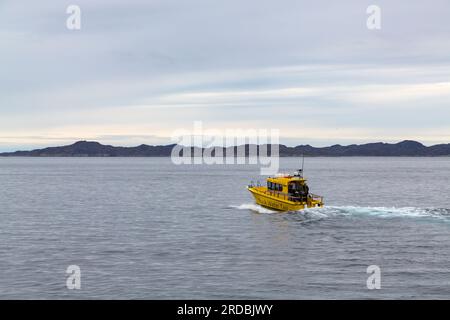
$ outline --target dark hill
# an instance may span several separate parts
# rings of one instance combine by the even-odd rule
[[[317,148],[309,145],[301,145],[294,147],[288,147],[284,145],[279,145],[280,156],[300,156],[303,154],[307,156],[450,156],[450,144],[441,144],[427,147],[418,142],[406,140],[395,144],[383,143],[372,143],[357,145],[355,144],[346,146],[338,145]],[[16,156],[39,157],[167,157],[171,155],[172,150],[175,145],[158,146],[142,145],[134,147],[117,147],[109,145],[104,145],[97,142],[89,141],[80,141],[71,145],[32,150],[33,151],[19,151],[7,153],[0,153],[0,156]]]

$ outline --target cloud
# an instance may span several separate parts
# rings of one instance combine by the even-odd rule
[[[125,2],[116,0],[76,1],[82,10],[82,30],[70,31],[65,28],[66,8],[72,2],[44,0],[26,4],[11,0],[0,3],[0,116],[0,135],[4,144],[17,148],[43,142],[31,137],[40,137],[50,144],[55,139],[113,137],[123,137],[115,141],[125,144],[144,141],[160,141],[178,127],[189,126],[197,119],[216,127],[277,127],[288,141],[318,140],[328,143],[344,141],[379,140],[399,137],[424,139],[429,142],[442,141],[448,138],[450,56],[449,2],[445,0],[427,1],[377,1],[382,10],[382,30],[370,32],[366,27],[366,9],[370,1],[350,0],[346,2],[282,0],[217,1],[133,0]]]

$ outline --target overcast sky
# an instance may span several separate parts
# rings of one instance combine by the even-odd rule
[[[313,1],[291,0],[71,0],[42,0],[38,1],[0,0],[0,150],[13,150],[71,143],[77,140],[94,140],[114,145],[167,144],[173,131],[180,128],[191,129],[194,121],[203,121],[204,129],[249,128],[280,129],[283,142],[289,145],[308,143],[317,146],[378,141],[395,142],[405,139],[419,140],[427,145],[450,142],[450,2],[446,0],[373,0]],[[66,9],[71,3],[81,7],[81,30],[68,30]],[[376,3],[381,9],[381,30],[368,30],[366,7]]]

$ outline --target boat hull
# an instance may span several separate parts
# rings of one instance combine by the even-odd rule
[[[287,195],[276,194],[272,192],[268,192],[266,187],[248,187],[248,189],[252,194],[257,204],[274,210],[281,211],[296,211],[305,209],[307,208],[320,207],[324,206],[322,200],[309,199],[303,202],[295,201],[291,201]]]

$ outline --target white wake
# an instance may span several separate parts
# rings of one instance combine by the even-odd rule
[[[321,208],[312,208],[296,211],[292,211],[289,213],[297,213],[316,218],[323,218],[339,216],[374,216],[382,218],[409,217],[407,218],[435,218],[450,221],[450,209],[444,208],[429,208],[407,207],[379,207],[343,206],[326,206]],[[268,209],[253,203],[243,204],[229,207],[240,210],[249,210],[260,213],[278,213],[278,211]]]
[[[243,204],[236,206],[231,206],[229,207],[241,210],[249,210],[260,213],[275,213],[278,211],[271,210],[263,207],[259,205],[250,203],[251,204]]]

